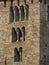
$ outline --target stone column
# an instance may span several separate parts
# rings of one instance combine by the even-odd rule
[[[22,31],[22,41],[25,41],[25,28],[23,26]]]
[[[17,42],[20,40],[19,33],[17,30]]]

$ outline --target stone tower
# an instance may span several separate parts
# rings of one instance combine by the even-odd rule
[[[39,0],[0,0],[0,65],[40,65],[40,4]]]

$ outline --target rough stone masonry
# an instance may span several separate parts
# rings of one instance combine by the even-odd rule
[[[39,0],[0,0],[0,65],[40,65],[40,50],[41,52],[40,47],[40,4]]]

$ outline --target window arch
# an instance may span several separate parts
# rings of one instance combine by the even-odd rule
[[[17,40],[17,33],[15,29],[16,28],[12,28],[12,42],[16,42]]]
[[[22,36],[20,28],[17,28],[17,41],[20,41]]]
[[[26,4],[26,20],[28,20],[29,12],[29,5]]]
[[[15,48],[14,51],[14,60],[15,62],[19,62],[20,60],[20,54],[17,48]]]
[[[24,42],[25,40],[25,27],[23,25],[22,30],[22,38]]]
[[[21,17],[21,21],[24,21],[25,15],[24,8],[23,4],[21,7],[20,5]]]
[[[19,21],[19,10],[17,6],[15,6],[15,21]]]
[[[14,12],[13,7],[12,5],[9,9],[9,19],[10,17],[9,21],[11,22],[14,22]]]
[[[19,62],[22,61],[22,47],[18,48],[20,49],[16,48],[14,50],[14,60],[15,62]]]

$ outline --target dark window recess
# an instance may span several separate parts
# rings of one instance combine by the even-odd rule
[[[48,7],[48,22],[49,20],[49,5]]]
[[[11,0],[11,6],[13,6],[13,0]]]
[[[29,17],[28,13],[29,15],[29,5],[26,5],[26,20],[28,20],[28,15]]]
[[[15,21],[19,21],[19,10],[17,6],[15,6]]]
[[[24,0],[24,4],[26,4],[26,0]]]
[[[22,27],[22,38],[24,42],[25,40],[25,27]]]
[[[44,4],[46,4],[46,0],[44,0]]]
[[[17,4],[19,5],[20,4],[20,0],[17,0]]]
[[[33,0],[31,0],[31,3],[33,3]]]
[[[12,42],[16,42],[17,40],[17,34],[15,28],[12,28]]]
[[[21,29],[19,33],[20,37],[20,41],[22,41],[22,34]]]
[[[22,47],[19,48],[20,56],[20,61],[22,61]]]
[[[14,62],[18,62],[22,61],[22,47],[20,47],[19,50],[16,48],[15,47],[14,54]]]
[[[10,22],[14,22],[14,13],[12,5],[9,10],[9,20]]]
[[[42,0],[39,0],[40,3],[42,3]]]
[[[22,36],[21,30],[18,28],[17,29],[17,41],[20,41]]]
[[[20,6],[21,16],[21,21],[24,21],[25,16],[24,7],[25,6]]]
[[[4,7],[6,7],[6,0],[4,0]]]

